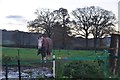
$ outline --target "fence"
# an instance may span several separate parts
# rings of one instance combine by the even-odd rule
[[[37,40],[40,35],[40,33],[32,33],[17,31],[4,31],[3,29],[2,34],[2,45],[4,46],[17,47],[37,47]]]
[[[74,62],[72,61],[82,61],[80,62],[85,61],[92,61],[92,63],[97,63],[98,65],[99,61],[100,63],[101,64],[96,66],[99,67],[100,66],[103,71],[102,70],[103,74],[99,76],[102,76],[102,78],[107,78],[109,76],[108,73],[108,68],[107,70],[108,64],[108,56],[106,51],[102,53],[105,55],[101,56],[103,55],[99,56],[97,56],[97,55],[93,57],[70,57],[72,58],[68,57],[70,58],[66,57],[60,57],[53,55],[53,59],[46,60],[48,61],[46,62],[50,62],[52,63],[53,77],[56,78],[61,78],[65,77],[70,78],[72,77],[70,76],[66,76],[65,73],[64,75],[62,70],[64,69],[64,70],[66,69],[62,67],[69,67],[64,65],[70,65],[68,64],[72,62],[70,61]],[[7,74],[8,73],[7,70],[8,72],[7,67],[14,65],[17,65],[18,66],[19,76],[19,80],[21,80],[21,65],[25,64],[29,64],[27,65],[32,64],[39,64],[41,63],[42,65],[42,61],[40,60],[25,62],[21,61],[19,57],[20,52],[19,51],[18,49],[18,55],[17,59],[19,60],[12,62],[11,62],[7,64],[5,64],[6,66],[6,80],[7,80],[8,77]],[[81,64],[80,68],[77,66],[79,70],[81,67],[82,66]],[[91,78],[97,78],[98,76],[94,77]],[[86,77],[90,75],[89,73],[87,76],[86,74]],[[73,79],[75,77],[73,76],[72,76]],[[69,51],[67,51],[68,53],[69,55]],[[94,74],[91,76],[95,76]],[[100,62],[101,60],[102,62]],[[93,65],[95,66],[97,65]],[[92,67],[93,69],[93,66]]]

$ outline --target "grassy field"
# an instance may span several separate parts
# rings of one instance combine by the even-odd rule
[[[18,51],[19,49],[19,53],[21,62],[25,63],[29,63],[28,64],[32,62],[33,64],[34,62],[37,63],[35,62],[39,63],[41,59],[41,55],[37,56],[37,49],[25,48],[16,48],[6,47],[2,47],[2,60],[3,58],[2,62],[4,63],[6,59],[5,56],[10,57],[12,59],[10,64],[17,61],[18,57]],[[64,58],[71,58],[73,59],[81,57],[82,58],[85,60],[87,58],[91,58],[90,60],[94,60],[93,57],[94,58],[99,55],[101,55],[105,56],[107,54],[103,54],[106,52],[102,51],[97,51],[97,53],[94,52],[94,50],[53,50],[52,53],[53,55],[54,53],[57,59]],[[48,57],[48,60],[52,60],[52,55]]]
[[[35,60],[39,60],[41,57],[41,55],[37,56],[37,49],[23,48],[17,48],[3,47],[2,50],[2,55],[6,55],[10,57],[17,57],[18,55],[18,51],[19,49],[20,59],[24,61]],[[52,53],[55,54],[56,57],[66,57],[70,58],[79,57],[95,57],[97,53],[97,55],[100,55],[105,52],[101,51],[98,51],[95,55],[95,53],[94,50],[53,50]]]

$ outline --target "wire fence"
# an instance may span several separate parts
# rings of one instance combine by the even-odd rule
[[[19,75],[19,80],[21,80],[21,67],[23,66],[27,66],[25,65],[30,66],[32,63],[32,67],[33,65],[38,67],[41,66],[37,64],[41,64],[43,68],[46,65],[44,64],[48,64],[47,67],[50,67],[50,63],[51,64],[51,68],[50,68],[52,72],[53,76],[53,78],[73,78],[82,77],[80,78],[84,77],[89,78],[89,77],[94,78],[108,78],[110,73],[108,68],[109,64],[109,58],[108,54],[109,54],[105,49],[102,55],[91,56],[92,54],[89,55],[85,57],[79,57],[81,56],[75,57],[62,57],[53,55],[54,57],[47,60],[42,60],[38,59],[40,60],[24,61],[20,60],[19,50],[18,52],[18,56],[16,61],[11,61],[6,64],[3,65],[6,66],[6,80],[7,80],[8,76],[7,77],[8,72],[7,68],[10,66],[12,66],[16,65],[18,67]],[[65,51],[67,52],[68,55],[69,53],[69,51]],[[55,52],[54,50],[53,52]]]

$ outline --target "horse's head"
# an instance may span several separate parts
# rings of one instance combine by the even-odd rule
[[[42,37],[38,40],[38,44],[39,48],[44,47],[46,47],[47,43],[47,42],[46,38]]]
[[[42,46],[43,39],[41,38],[39,38],[38,41],[38,48],[40,49]]]

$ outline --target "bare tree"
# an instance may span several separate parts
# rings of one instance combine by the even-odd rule
[[[92,24],[91,31],[94,37],[94,43],[95,53],[96,51],[97,43],[97,39],[101,38],[102,37],[107,34],[109,34],[114,31],[116,30],[114,29],[116,21],[115,14],[114,14],[110,11],[99,8],[101,7],[96,7],[92,6],[90,8],[92,11],[92,15],[91,20]]]
[[[62,33],[62,42],[63,48],[62,46],[63,49],[66,48],[66,40],[68,36],[69,31],[70,27],[69,29],[68,25],[70,21],[69,19],[70,17],[68,13],[68,10],[64,8],[59,8],[59,10],[55,10],[54,13],[55,14],[58,16],[56,17],[62,28],[63,29],[61,35]]]
[[[51,37],[52,33],[53,35],[53,30],[54,24],[56,20],[56,17],[54,16],[56,16],[53,12],[52,10],[48,9],[37,9],[35,13],[37,16],[37,18],[35,20],[28,22],[28,28],[30,28],[35,29],[33,30],[41,33],[45,32],[43,33],[45,33],[49,36],[47,37]]]
[[[110,32],[114,31],[114,28],[113,28],[116,21],[115,15],[110,11],[105,10],[98,7],[92,6],[90,7],[81,8],[77,8],[77,9],[72,11],[72,13],[75,18],[75,23],[74,21],[75,26],[74,29],[76,32],[78,34],[86,38],[86,47],[88,46],[88,42],[87,40],[90,33],[92,33],[94,37],[94,47],[96,52],[96,49],[97,39],[104,36],[106,34],[110,34]]]
[[[77,35],[79,35],[86,39],[86,49],[88,46],[88,37],[90,33],[91,25],[92,25],[91,22],[91,18],[92,14],[90,13],[92,13],[90,9],[88,8],[90,7],[85,7],[87,8],[77,8],[77,9],[72,11],[72,13],[75,18],[72,23],[73,23],[74,28],[73,26],[72,28],[72,32],[75,32],[72,34]]]

